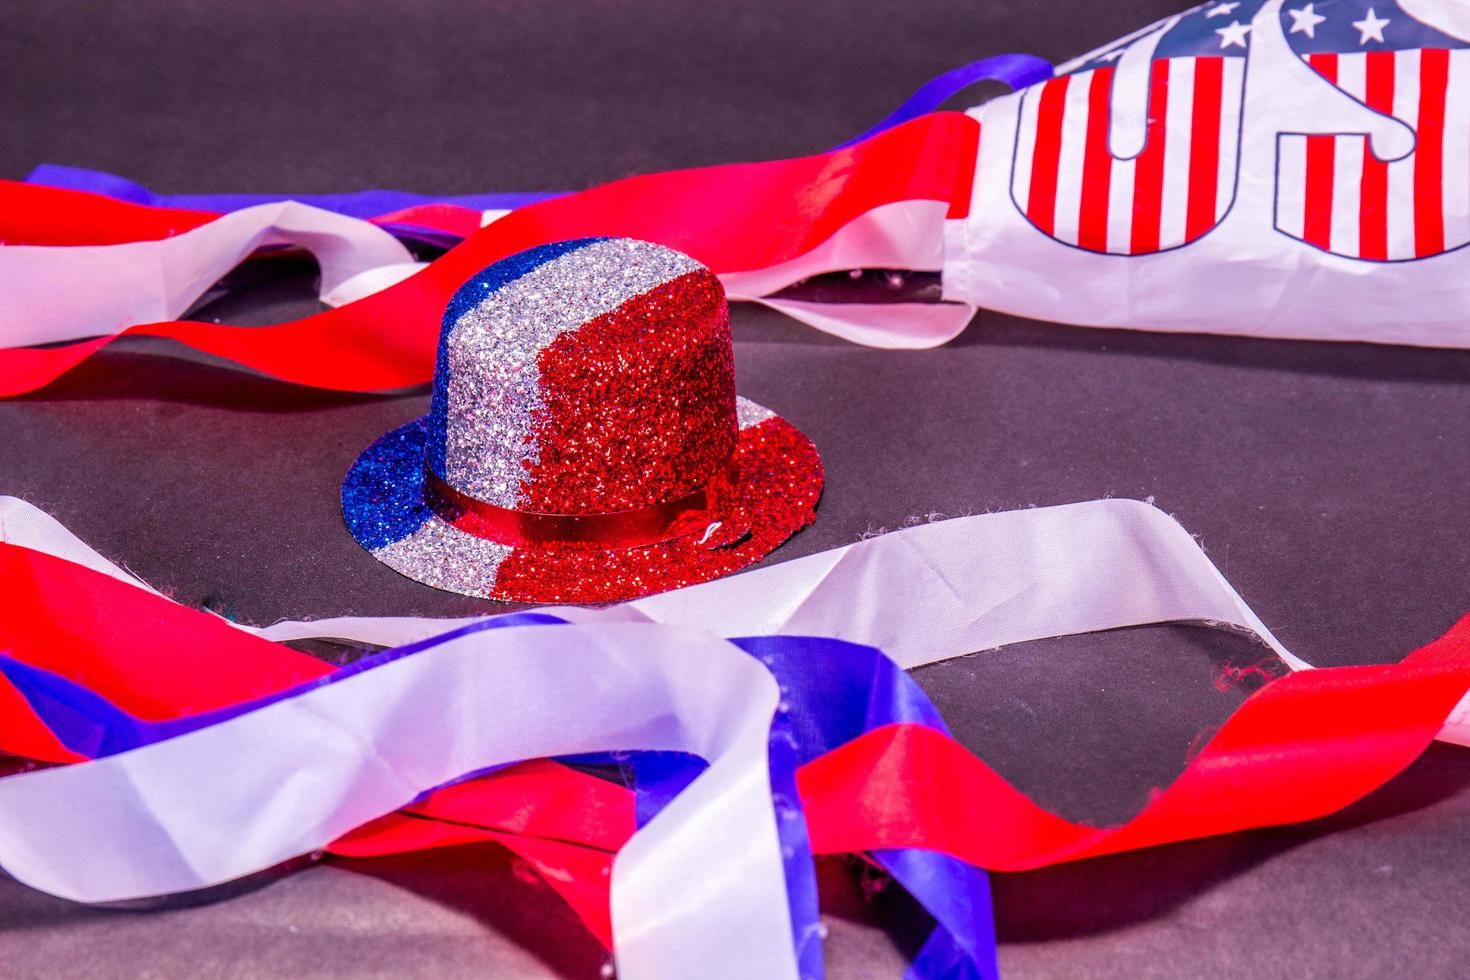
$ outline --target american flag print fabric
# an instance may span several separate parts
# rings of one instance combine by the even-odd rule
[[[1070,70],[1021,94],[1010,195],[1027,222],[1056,241],[1094,253],[1145,256],[1195,242],[1221,223],[1234,201],[1239,165],[1243,100],[1255,17],[1261,2],[1207,3],[1073,64]],[[1372,111],[1397,120],[1414,132],[1414,150],[1394,160],[1378,157],[1366,133],[1282,132],[1278,138],[1275,172],[1274,228],[1280,233],[1335,255],[1375,262],[1428,258],[1470,244],[1470,50],[1464,40],[1431,25],[1415,1],[1287,0],[1278,11],[1289,47],[1322,79]],[[1118,118],[1129,100],[1144,100],[1142,148],[1119,153]],[[1124,56],[1145,44],[1147,60]]]
[[[1278,144],[1275,220],[1277,230],[1324,251],[1354,259],[1395,262],[1430,258],[1470,244],[1470,51],[1462,41],[1440,32],[1391,3],[1313,3],[1286,8],[1288,40],[1320,77],[1373,111],[1400,121],[1414,132],[1413,152],[1393,160],[1379,158],[1365,134],[1281,134]]]
[[[943,271],[945,297],[1036,319],[1093,326],[1470,348],[1470,96],[1470,0],[1223,0],[1199,5],[1057,67],[1052,79],[985,102],[968,112],[983,126],[967,215],[945,228]]]

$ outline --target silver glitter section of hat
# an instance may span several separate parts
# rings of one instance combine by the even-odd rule
[[[373,551],[374,556],[395,570],[430,586],[466,595],[489,597],[494,589],[500,564],[512,551],[511,547],[465,533],[435,518],[431,518],[411,535]]]
[[[694,259],[664,247],[631,239],[609,239],[575,250],[534,269],[486,298],[456,322],[445,349],[450,371],[447,389],[445,480],[460,491],[502,507],[513,508],[524,502],[520,489],[527,469],[539,460],[533,429],[544,405],[536,356],[559,336],[672,279],[703,268]]]
[[[774,412],[743,397],[737,397],[737,417],[739,429],[744,430],[774,417]]]

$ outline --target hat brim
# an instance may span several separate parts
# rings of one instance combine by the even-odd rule
[[[620,601],[711,580],[756,563],[813,520],[823,484],[823,470],[816,448],[800,431],[780,417],[743,398],[739,400],[740,431],[735,451],[739,475],[730,515],[749,531],[727,545],[712,547],[698,533],[632,548],[603,549],[572,545],[510,546],[475,536],[442,520],[424,501],[424,463],[428,424],[423,416],[383,435],[359,456],[350,469],[341,488],[344,519],[353,538],[380,561],[404,576],[439,589],[489,599],[543,603],[595,603]]]

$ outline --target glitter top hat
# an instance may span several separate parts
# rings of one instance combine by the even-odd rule
[[[614,238],[576,240],[541,246],[501,260],[469,280],[451,299],[444,315],[429,413],[378,438],[352,465],[341,490],[346,525],[358,542],[386,565],[429,586],[469,595],[534,602],[601,602],[625,599],[713,579],[757,561],[813,519],[823,480],[821,462],[811,441],[774,413],[736,395],[729,321],[722,286],[712,272],[684,254],[648,242]]]

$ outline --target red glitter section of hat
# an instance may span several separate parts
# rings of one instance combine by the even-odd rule
[[[543,513],[568,514],[606,513],[639,508],[681,497],[705,484],[729,458],[737,436],[733,352],[723,288],[714,274],[702,269],[673,279],[558,337],[537,356],[544,407],[533,428],[539,459],[527,467],[521,509]]]
[[[517,549],[501,563],[491,598],[542,603],[600,603],[620,601],[703,582],[734,572],[763,558],[794,533],[812,522],[823,485],[823,469],[815,446],[793,426],[778,417],[742,430],[736,450],[741,488],[725,518],[726,528],[749,528],[749,533],[720,548],[729,536],[719,532],[700,544],[701,533],[654,545],[623,550],[601,550],[573,547]]]

